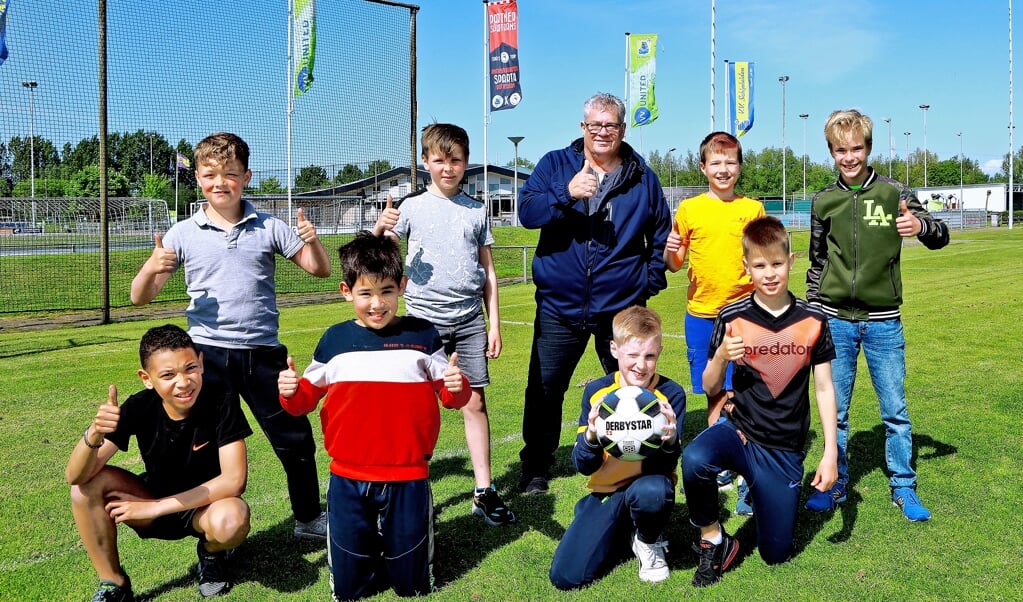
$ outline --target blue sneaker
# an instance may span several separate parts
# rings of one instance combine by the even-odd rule
[[[900,508],[907,519],[914,522],[921,522],[929,520],[932,517],[930,512],[921,502],[914,489],[906,487],[893,489],[893,504]]]
[[[717,475],[716,479],[719,490],[726,490],[730,488],[735,478],[735,473],[729,470],[724,470]]]
[[[737,496],[737,500],[735,508],[735,514],[741,516],[753,516],[754,512],[749,500],[750,489],[744,478],[738,479]]]
[[[821,512],[830,511],[836,509],[838,504],[846,502],[847,497],[846,486],[841,483],[837,483],[828,492],[823,492],[815,490],[804,505],[806,509],[816,512]]]

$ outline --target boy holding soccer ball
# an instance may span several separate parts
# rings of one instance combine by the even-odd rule
[[[619,370],[589,383],[584,390],[577,437],[571,458],[579,473],[590,476],[587,487],[592,491],[576,504],[574,518],[558,545],[549,574],[552,584],[559,589],[572,589],[589,584],[626,556],[625,551],[629,546],[640,561],[639,576],[642,581],[657,582],[667,580],[669,572],[665,557],[667,545],[662,536],[673,508],[680,446],[678,436],[685,414],[685,394],[681,385],[655,372],[662,349],[660,317],[653,310],[637,305],[617,313],[613,320],[613,338],[609,349],[618,362]],[[660,408],[667,421],[663,431],[661,447],[642,461],[627,462],[609,455],[598,442],[596,423],[602,401],[608,393],[625,386],[638,386],[653,391],[660,401]]]
[[[330,327],[319,341],[312,360],[300,379],[292,357],[287,358],[288,369],[279,373],[278,386],[281,405],[292,415],[304,415],[314,410],[322,397],[327,396],[320,414],[326,450],[331,457],[328,493],[328,559],[332,594],[336,600],[356,599],[374,594],[379,581],[389,580],[398,596],[428,595],[432,588],[433,507],[428,464],[440,431],[438,397],[445,408],[458,409],[468,402],[471,388],[457,365],[457,353],[447,360],[437,329],[424,319],[397,316],[398,301],[406,285],[400,253],[396,241],[364,232],[339,249],[344,278],[339,289],[346,300],[353,303],[356,318]]]
[[[245,438],[252,433],[241,409],[214,388],[203,387],[203,358],[187,333],[177,326],[168,325],[149,329],[141,339],[139,352],[142,368],[137,372],[146,388],[118,405],[116,386],[110,385],[107,400],[99,409],[69,458],[65,476],[71,487],[72,512],[84,546],[101,581],[93,601],[130,602],[135,599],[130,580],[121,565],[117,545],[117,526],[122,523],[135,530],[140,537],[173,540],[196,537],[200,593],[205,597],[226,593],[232,584],[226,570],[227,552],[241,544],[250,530],[248,506],[240,497],[246,486],[247,468]],[[144,474],[138,475],[107,463],[118,450],[126,451],[134,434],[144,466]]]
[[[793,259],[784,225],[774,217],[764,217],[751,221],[742,232],[743,264],[754,285],[753,295],[723,307],[715,322],[702,384],[710,396],[722,389],[727,364],[734,363],[734,397],[723,405],[723,419],[699,434],[684,450],[682,460],[683,483],[691,523],[700,530],[700,541],[694,547],[700,558],[692,583],[698,587],[715,584],[737,556],[739,545],[735,538],[727,534],[719,521],[717,474],[724,469],[736,471],[748,479],[755,515],[759,553],[767,564],[786,562],[792,552],[807,436],[810,427],[809,378],[813,371],[817,407],[822,428],[824,452],[811,484],[817,491],[828,491],[837,478],[836,408],[830,361],[835,357],[826,315],[818,308],[794,297],[787,289]]]

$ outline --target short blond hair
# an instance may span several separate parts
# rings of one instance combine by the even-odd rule
[[[848,134],[858,130],[863,136],[868,156],[872,148],[872,120],[866,115],[855,109],[835,110],[828,118],[823,128],[830,152],[835,145],[842,143]]]
[[[240,137],[234,134],[226,132],[218,132],[208,136],[198,143],[194,150],[195,164],[197,168],[202,165],[217,164],[221,165],[233,159],[237,159],[242,165],[245,170],[249,170],[249,148],[246,142]]]
[[[632,306],[619,312],[614,318],[612,324],[613,341],[617,344],[623,344],[633,339],[640,339],[644,340],[655,338],[660,339],[662,332],[661,319],[655,311],[646,307],[638,306]]]

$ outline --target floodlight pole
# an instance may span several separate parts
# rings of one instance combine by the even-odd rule
[[[803,191],[802,194],[804,201],[806,198],[806,145],[806,125],[809,114],[807,113],[799,114],[799,116],[803,122],[803,142],[802,165],[802,174],[803,182],[802,187]]]
[[[672,152],[676,151],[678,149],[675,147],[668,149],[666,156],[669,162],[669,188],[673,188],[673,177],[674,173],[673,166],[673,161],[670,156]],[[672,198],[668,200],[671,202]],[[674,192],[672,189],[672,195]]]
[[[883,119],[888,125],[888,177],[891,178],[892,176],[892,154],[893,150],[892,135],[892,130],[891,123],[892,119],[889,117]]]
[[[38,85],[37,81],[22,81],[21,85],[29,90],[30,104],[30,194],[31,198],[35,198],[35,166],[34,143],[34,92]]]
[[[911,132],[907,131],[903,133],[906,137],[906,145],[907,155],[905,160],[906,168],[906,181],[905,183],[907,187],[911,187],[910,185],[909,172],[909,137]]]
[[[518,183],[518,144],[525,138],[522,136],[509,136],[508,139],[514,144],[514,154],[515,158],[513,167],[514,171],[513,190],[513,226],[519,226],[518,215],[518,200],[519,196]]]
[[[777,79],[781,83],[782,97],[782,119],[781,123],[782,139],[782,187],[781,196],[783,203],[783,211],[785,206],[786,184],[786,155],[785,130],[785,97],[786,83],[790,78],[786,74]]]
[[[959,155],[960,171],[960,195],[959,199],[960,219],[960,230],[964,230],[964,180],[963,157],[963,141],[962,132],[955,132],[960,141],[960,151]]]
[[[918,106],[923,111],[923,137],[924,159],[924,187],[928,187],[927,166],[928,162],[927,151],[926,125],[927,121],[927,111],[931,106],[927,104],[922,104]]]

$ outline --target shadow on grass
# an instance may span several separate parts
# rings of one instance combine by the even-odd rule
[[[884,460],[886,437],[884,424],[878,424],[868,431],[858,431],[850,437],[847,451],[850,458],[847,501],[839,506],[839,512],[842,519],[842,528],[827,538],[831,543],[843,543],[851,537],[858,515],[858,504],[864,500],[855,487],[866,475],[876,470],[882,470],[887,474],[887,466]],[[813,490],[806,486],[800,501],[801,523],[797,528],[794,556],[810,543],[832,516],[831,512],[817,513],[803,509],[806,499]],[[934,439],[926,434],[914,433],[912,466],[917,466],[919,460],[929,460],[957,453],[958,449],[954,446]],[[806,483],[813,477],[813,466],[810,472]],[[930,450],[925,453],[920,452],[925,449]],[[891,495],[886,490],[883,495]]]
[[[293,592],[303,590],[319,581],[321,568],[326,565],[326,548],[323,542],[300,540],[293,537],[293,520],[289,518],[268,529],[263,530],[248,538],[237,550],[230,562],[234,585],[252,582],[277,592]],[[150,600],[183,588],[195,590],[197,596],[198,580],[194,561],[184,575],[145,592],[136,595],[136,600]],[[322,554],[314,561],[308,561],[305,556],[317,552]],[[188,538],[190,544],[194,549],[194,539]]]
[[[531,530],[536,531],[556,542],[563,536],[565,529],[555,518],[555,494],[526,496],[517,488],[521,475],[521,465],[517,462],[508,465],[503,473],[493,475],[503,500],[516,515],[516,523],[495,528],[490,526],[469,511],[472,493],[468,488],[463,494],[454,496],[437,505],[436,512],[453,507],[466,508],[451,519],[439,523],[435,531],[435,556],[434,575],[437,587],[442,587],[459,579],[478,565],[492,552],[520,539],[524,533]],[[431,463],[431,479],[449,476],[463,476],[471,484],[473,473],[464,457],[444,459]],[[565,445],[555,451],[555,464],[551,472],[552,479],[576,475],[570,460],[572,445]]]
[[[33,355],[61,350],[81,348],[89,346],[116,343],[132,342],[136,340],[122,337],[100,335],[66,338],[27,336],[23,336],[5,341],[0,344],[0,358],[9,358]]]

